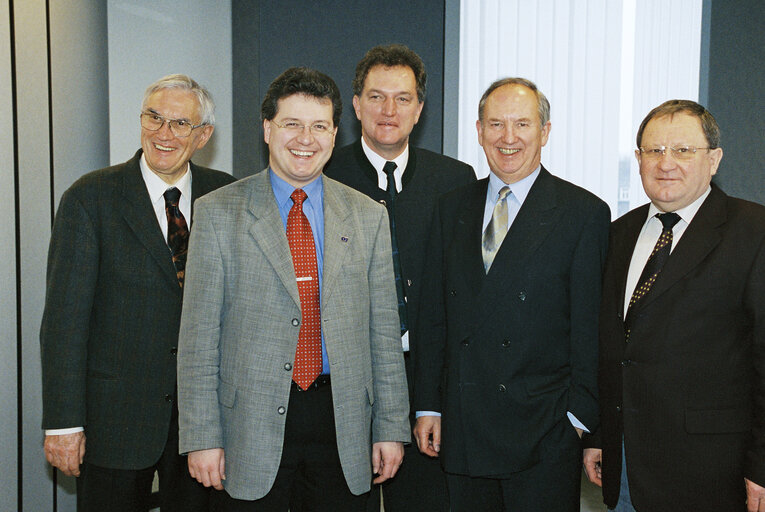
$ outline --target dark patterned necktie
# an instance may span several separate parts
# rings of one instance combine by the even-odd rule
[[[170,249],[178,280],[180,286],[183,287],[189,235],[188,227],[185,219],[179,208],[179,201],[181,193],[178,188],[174,187],[165,191],[164,195],[165,201],[165,208],[168,224],[167,242]]]
[[[670,255],[673,241],[673,228],[681,218],[677,213],[673,212],[669,213],[657,214],[656,217],[662,222],[663,228],[662,232],[654,247],[652,252],[648,259],[639,279],[636,287],[631,296],[625,320],[625,330],[626,340],[629,342],[630,331],[632,326],[631,312],[634,305],[638,303],[651,289],[656,279]]]
[[[310,224],[302,209],[302,205],[307,196],[303,189],[296,189],[292,194],[293,205],[288,213],[286,233],[292,257],[299,295],[302,315],[293,374],[293,380],[301,389],[306,390],[321,373],[322,365],[320,314],[320,295],[315,242]]]
[[[395,216],[395,204],[398,192],[396,187],[394,173],[397,166],[394,162],[389,161],[383,166],[383,171],[387,176],[387,192],[390,200],[385,203],[388,211],[390,225],[393,261],[396,287],[398,302],[398,309],[400,321],[400,332],[402,336],[408,330],[408,324],[406,304],[406,297],[403,284],[400,255],[397,242]]]

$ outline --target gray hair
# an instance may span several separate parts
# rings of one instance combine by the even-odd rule
[[[149,85],[144,94],[142,105],[142,109],[145,109],[149,97],[154,93],[163,89],[180,89],[188,91],[192,93],[196,96],[199,106],[200,122],[205,125],[215,125],[215,118],[214,114],[215,106],[212,96],[210,92],[187,75],[179,74],[172,74],[164,77]]]
[[[486,101],[492,92],[501,87],[507,85],[520,85],[532,90],[535,94],[537,99],[539,116],[541,128],[550,120],[550,103],[546,97],[537,87],[533,82],[525,78],[513,77],[509,77],[497,80],[488,87],[480,99],[478,110],[479,120],[483,122]]]

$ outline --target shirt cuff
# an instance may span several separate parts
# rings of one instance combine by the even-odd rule
[[[402,348],[404,352],[408,352],[410,350],[409,343],[409,331],[407,330],[401,337]]]
[[[423,416],[435,416],[440,417],[441,413],[433,411],[416,411],[415,418],[419,418]]]
[[[569,420],[574,427],[582,429],[585,433],[590,433],[589,429],[574,416],[571,412],[567,412],[567,415]]]
[[[63,435],[75,433],[84,431],[84,427],[70,427],[72,428],[54,429],[45,429],[45,435]]]

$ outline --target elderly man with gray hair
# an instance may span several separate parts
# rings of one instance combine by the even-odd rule
[[[214,104],[210,93],[186,75],[169,75],[147,87],[140,112],[141,148],[129,161],[84,175],[63,194],[55,219],[49,250],[45,308],[40,332],[43,382],[43,427],[46,431],[44,449],[47,460],[66,475],[77,475],[78,511],[148,511],[155,471],[159,474],[161,511],[207,511],[207,491],[189,476],[185,458],[179,455],[176,392],[176,358],[189,228],[193,200],[234,180],[231,175],[191,164],[191,156],[208,142],[214,130]]]

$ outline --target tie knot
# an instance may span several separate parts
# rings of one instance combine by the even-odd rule
[[[396,163],[391,161],[388,161],[384,164],[383,171],[386,175],[391,176],[397,167]]]
[[[500,189],[500,190],[498,194],[498,201],[501,201],[505,199],[511,194],[511,190],[509,186],[505,186]]]
[[[678,214],[674,212],[664,213],[656,215],[658,219],[662,222],[663,227],[666,231],[670,230],[679,222],[680,218]]]
[[[292,199],[294,204],[298,205],[302,205],[303,201],[307,198],[307,194],[301,189],[295,189],[291,195],[291,199]]]
[[[166,205],[177,206],[181,195],[180,189],[173,187],[166,190],[163,195],[165,199]]]

